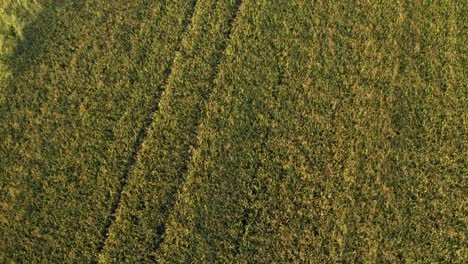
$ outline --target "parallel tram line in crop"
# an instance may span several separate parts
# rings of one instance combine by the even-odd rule
[[[468,258],[466,238],[467,134],[466,87],[466,16],[468,4],[457,0],[338,1],[318,0],[159,0],[72,1],[36,0],[44,5],[41,12],[25,20],[24,37],[4,62],[12,74],[0,73],[0,87],[0,262],[13,263],[343,263],[398,263],[402,262],[461,263]],[[7,23],[0,34],[10,34]],[[6,0],[8,4],[28,1]]]
[[[116,213],[120,205],[122,193],[125,188],[127,184],[127,180],[129,176],[131,171],[137,160],[138,155],[141,150],[142,145],[148,135],[149,128],[152,122],[152,118],[159,109],[158,108],[157,97],[155,100],[154,107],[151,109],[146,117],[134,143],[133,150],[130,156],[127,167],[122,177],[119,189],[117,191],[117,195],[111,209],[110,215],[108,220],[103,230],[103,235],[104,239],[100,245],[97,249],[97,255],[100,255],[105,245],[109,235],[109,230],[113,222],[115,221]],[[192,7],[187,15],[182,26],[183,28],[180,39],[182,39],[186,32],[191,22],[194,13],[197,0],[192,0]],[[163,87],[167,86],[167,81],[172,72],[172,70],[176,56],[175,55],[171,64],[165,72],[165,80]],[[176,50],[175,53],[176,54],[180,51]],[[180,43],[178,46],[180,50]]]
[[[278,61],[277,54],[284,42],[278,31],[282,22],[279,18],[285,5],[275,9],[276,5],[269,5],[265,2],[245,1],[244,12],[240,18],[233,43],[229,50],[229,60],[223,67],[213,96],[208,105],[207,115],[200,124],[196,147],[191,158],[187,179],[179,191],[175,208],[170,213],[167,232],[158,255],[162,263],[189,262],[201,259],[208,262],[222,261],[227,262],[234,261],[239,241],[244,235],[248,221],[251,196],[250,190],[259,168],[256,151],[261,151],[261,146],[268,136],[266,120],[261,117],[273,114],[264,110],[265,104],[262,100],[269,88],[281,82],[281,71],[276,68]],[[238,157],[232,156],[235,153],[243,153]],[[254,42],[266,41],[259,45]]]
[[[236,23],[237,18],[240,11],[242,7],[243,0],[236,0],[235,8],[231,18],[228,23],[230,25],[228,30],[225,35],[226,40],[223,46],[219,49],[221,50],[220,55],[223,55],[225,50],[228,46],[231,39],[231,34]],[[216,59],[220,62],[213,67],[214,71],[213,70],[212,76],[209,83],[216,83],[219,72],[219,68],[221,65],[221,56],[217,56],[220,58]],[[188,164],[186,164],[182,173],[185,177],[188,172]],[[196,130],[196,134],[200,131],[201,120],[197,120],[198,124]],[[195,150],[197,147],[197,141],[194,141],[190,148]],[[211,101],[211,95],[208,99],[207,105],[209,105]],[[164,230],[161,234],[162,237],[164,237],[165,227]],[[159,250],[159,244],[155,249],[156,251]],[[189,156],[187,163],[189,162],[191,158]],[[194,134],[194,138],[197,138],[197,135],[195,135]],[[175,196],[174,199],[178,199]]]
[[[242,8],[242,0],[217,1],[211,0],[203,0],[197,2],[191,24],[182,40],[182,46],[176,56],[172,72],[168,79],[167,85],[159,103],[159,110],[155,112],[146,138],[138,155],[136,164],[132,167],[126,187],[123,192],[121,205],[116,213],[116,220],[110,228],[110,235],[99,257],[102,262],[114,261],[137,262],[154,261],[157,257],[158,249],[166,231],[166,216],[172,209],[177,190],[185,180],[191,149],[195,148],[195,141],[198,124],[204,113],[205,106],[210,99],[220,66],[225,59],[226,48],[230,45],[232,32],[235,27],[238,14]]]
[[[1,187],[5,189],[2,206],[1,251],[0,258],[18,262],[30,262],[34,260],[53,263],[65,261],[84,263],[95,261],[97,252],[102,246],[107,227],[113,218],[108,214],[115,209],[129,164],[135,155],[144,132],[140,131],[161,93],[181,38],[185,21],[193,6],[187,1],[119,1],[107,2],[97,1],[73,2],[53,1],[25,30],[25,38],[15,55],[13,67],[15,71],[5,102],[2,106],[2,126],[0,156],[2,180]]]

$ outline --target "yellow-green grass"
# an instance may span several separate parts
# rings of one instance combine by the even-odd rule
[[[220,69],[221,75],[199,131],[197,146],[192,155],[187,181],[179,191],[178,198],[166,225],[166,232],[158,256],[161,263],[219,262],[228,263],[460,263],[467,259],[466,178],[466,92],[464,40],[459,33],[463,28],[465,5],[458,1],[403,1],[357,2],[303,1],[282,1],[274,5],[267,1],[245,1],[245,15],[240,18],[227,64]]]
[[[240,0],[219,1],[215,0],[198,1],[192,21],[187,33],[183,38],[181,48],[176,57],[168,83],[159,104],[159,110],[154,116],[148,135],[138,156],[137,161],[129,176],[127,187],[125,188],[115,221],[112,225],[105,247],[100,257],[101,263],[142,263],[151,262],[156,259],[156,252],[165,230],[165,223],[174,203],[177,190],[185,180],[190,153],[190,148],[195,143],[197,127],[201,118],[204,114],[205,104],[211,93],[217,73],[219,61],[222,61],[223,52],[229,41],[230,32],[240,5]]]
[[[56,1],[45,6],[22,30],[23,38],[18,38],[6,61],[11,73],[0,110],[0,203],[0,262],[89,263],[265,263],[463,263],[468,257],[466,199],[467,176],[466,25],[467,2],[455,0],[340,1],[312,0],[268,1],[264,0],[118,1]]]
[[[24,39],[23,31],[24,27],[34,19],[37,14],[41,11],[42,7],[48,1],[22,0],[4,0],[0,5],[0,55],[2,59],[12,54],[17,42]]]
[[[22,0],[4,0],[0,5],[0,103],[2,103],[5,98],[3,88],[6,83],[8,78],[11,77],[11,70],[8,66],[8,61],[18,43],[24,39],[23,30],[26,25],[31,22],[40,11],[42,7],[48,1]]]
[[[193,5],[191,1],[142,1],[54,1],[40,13],[33,23],[24,29],[24,37],[12,59],[13,79],[6,88],[6,101],[1,106],[0,142],[0,166],[2,199],[1,216],[1,258],[5,262],[83,263],[94,262],[103,243],[129,167],[145,132],[145,127],[163,89],[183,32],[188,24]]]

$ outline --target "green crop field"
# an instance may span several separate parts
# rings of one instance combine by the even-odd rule
[[[367,0],[345,1],[311,0],[158,0],[106,1],[4,0],[0,12],[0,263],[465,263],[468,258],[468,213],[467,108],[468,2],[461,0]]]

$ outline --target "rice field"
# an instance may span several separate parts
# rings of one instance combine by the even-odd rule
[[[0,263],[463,263],[468,259],[467,226],[467,139],[466,22],[467,2],[458,0],[340,1],[305,0],[271,1],[257,0],[117,1],[7,1],[0,5],[0,180]]]

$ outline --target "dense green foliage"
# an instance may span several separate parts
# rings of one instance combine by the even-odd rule
[[[467,3],[459,0],[424,1],[350,1],[294,0],[274,2],[262,0],[134,1],[52,1],[23,32],[23,38],[7,61],[13,77],[5,88],[5,98],[0,107],[0,177],[0,262],[143,263],[370,263],[461,263],[468,258],[466,199],[467,175],[466,48]]]

